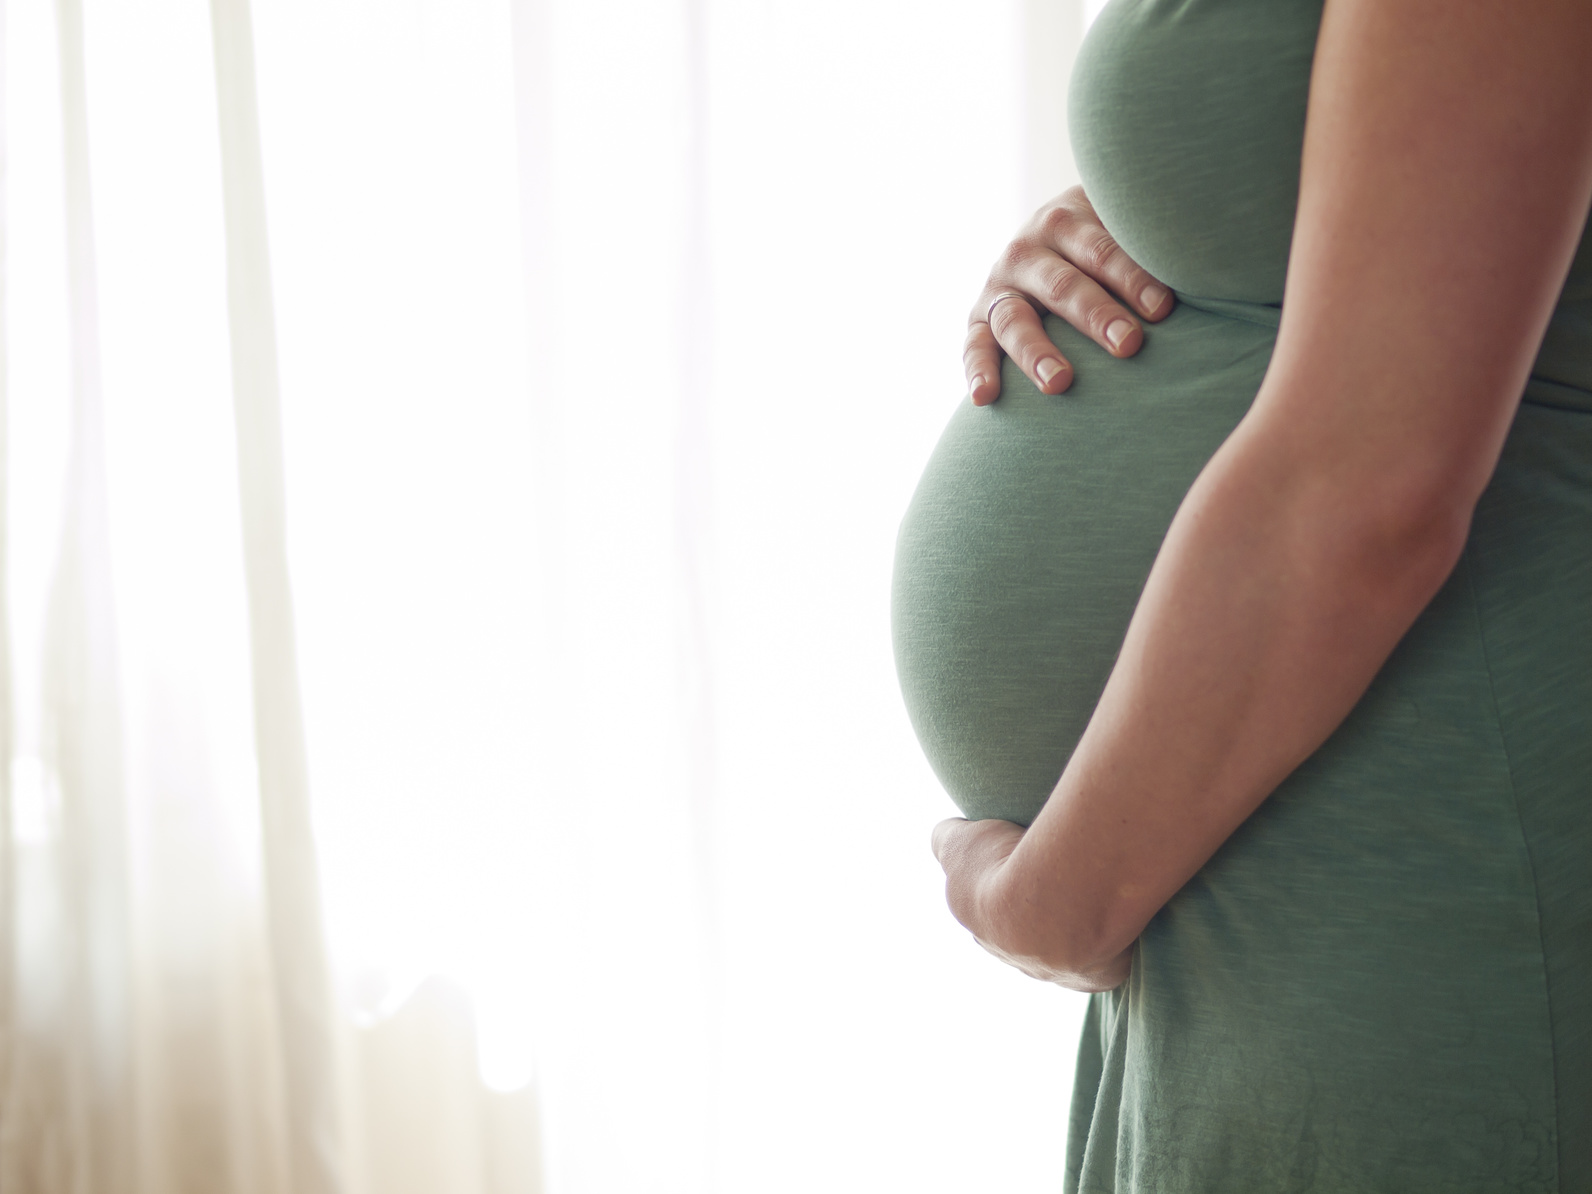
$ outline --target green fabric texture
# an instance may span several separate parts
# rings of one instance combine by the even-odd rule
[[[1460,564],[1338,732],[1285,782],[1145,929],[1124,987],[1093,999],[1078,1062],[1064,1182],[1068,1192],[1592,1192],[1592,254],[1584,241]],[[1053,787],[1095,706],[1162,538],[1191,481],[1248,409],[1271,357],[1294,211],[1308,77],[1321,4],[1291,0],[1112,0],[1087,38],[1073,77],[1073,144],[1087,190],[1106,225],[1131,254],[1178,289],[1180,304],[1135,357],[1119,362],[1055,319],[1046,324],[1078,376],[1066,396],[1043,397],[1008,362],[999,404],[958,408],[928,464],[900,531],[893,595],[895,646],[904,699],[931,763],[965,815],[1031,822]]]

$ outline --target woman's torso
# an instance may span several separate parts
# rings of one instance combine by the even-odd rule
[[[1592,257],[1584,241],[1493,483],[1482,500],[1463,561],[1339,732],[1287,781],[1145,930],[1126,986],[1095,1001],[1083,1049],[1069,1151],[1069,1188],[1088,1190],[1592,1190],[1592,845],[1592,428]],[[1114,1],[1091,32],[1075,70],[1071,104],[1075,152],[1091,201],[1129,254],[1179,291],[1180,304],[1133,359],[1116,361],[1068,328],[1048,322],[1078,376],[1068,395],[1042,397],[1011,367],[995,407],[959,409],[930,462],[900,532],[895,589],[896,650],[907,704],[935,769],[967,814],[1030,821],[1053,786],[1097,701],[1162,536],[1194,476],[1247,410],[1271,356],[1291,234],[1309,69],[1321,4],[1272,0]]]

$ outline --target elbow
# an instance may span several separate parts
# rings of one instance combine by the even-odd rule
[[[1225,463],[1212,471],[1209,494],[1216,507],[1249,511],[1249,528],[1277,545],[1274,559],[1288,577],[1322,594],[1336,594],[1366,614],[1381,610],[1414,618],[1441,586],[1461,557],[1476,504],[1491,472],[1474,454],[1447,446],[1400,452],[1380,443],[1358,451],[1333,437],[1305,437],[1268,420],[1229,441]]]
[[[1390,605],[1411,621],[1432,599],[1458,563],[1468,537],[1477,497],[1468,488],[1444,477],[1426,478],[1401,477],[1357,487],[1343,494],[1326,515],[1337,531],[1326,539],[1341,549],[1340,574],[1354,578],[1368,606]]]
[[[1281,519],[1270,528],[1294,546],[1283,555],[1313,571],[1324,584],[1360,586],[1355,597],[1415,604],[1415,613],[1435,594],[1461,557],[1476,505],[1496,466],[1501,439],[1490,427],[1460,421],[1434,432],[1429,425],[1373,436],[1357,423],[1311,416],[1332,406],[1326,397],[1302,410],[1299,404],[1257,401],[1256,410],[1224,448],[1225,462],[1211,479],[1218,491],[1232,483],[1231,499]],[[1286,377],[1272,386],[1278,393],[1317,392]]]

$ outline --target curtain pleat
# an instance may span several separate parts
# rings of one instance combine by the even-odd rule
[[[683,624],[678,634],[686,784],[690,797],[703,923],[707,927],[709,964],[717,954],[712,911],[716,905],[713,828],[717,812],[715,807],[713,687],[709,662],[712,478],[710,410],[714,322],[709,207],[710,70],[704,0],[684,0],[687,97],[686,184],[683,256],[676,311],[680,378],[674,448],[676,561],[681,580]]]
[[[711,265],[712,230],[709,222],[711,110],[707,0],[684,0],[682,7],[685,64],[684,211],[675,313],[678,379],[673,450],[674,559],[680,606],[675,637],[682,786],[690,827],[691,867],[695,882],[695,919],[700,926],[702,979],[700,1020],[704,1078],[703,1149],[706,1181],[717,1187],[717,1106],[721,1084],[724,963],[719,911],[723,885],[715,839],[722,811],[718,804],[715,692],[712,658],[713,475],[711,409],[715,299]]]
[[[0,1114],[5,1109],[11,1084],[15,997],[15,849],[11,775],[14,753],[14,722],[10,649],[11,635],[9,600],[9,442],[8,399],[9,381],[7,300],[8,290],[8,196],[6,26],[5,0],[0,0]],[[5,1154],[4,1125],[0,1121],[0,1158]],[[0,1175],[5,1173],[0,1159]]]
[[[322,921],[320,887],[312,832],[292,605],[286,557],[282,445],[276,342],[250,12],[247,0],[211,0],[222,168],[228,307],[245,568],[247,585],[267,914],[282,1048],[292,1189],[299,1194],[336,1194],[341,1188],[335,1041]]]
[[[65,508],[45,643],[42,754],[59,803],[55,832],[26,852],[13,850],[20,911],[12,963],[27,982],[13,987],[13,1038],[0,1141],[0,1187],[44,1194],[130,1190],[134,1167],[126,815],[108,528],[97,284],[89,163],[82,13],[80,0],[58,0],[56,7],[61,86],[71,403],[71,439]]]

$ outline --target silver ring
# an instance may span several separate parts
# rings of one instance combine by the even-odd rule
[[[1027,296],[1019,292],[1008,290],[999,293],[992,299],[986,311],[985,324],[991,323],[994,308],[1003,301],[1010,298],[1014,298],[1032,306]]]

